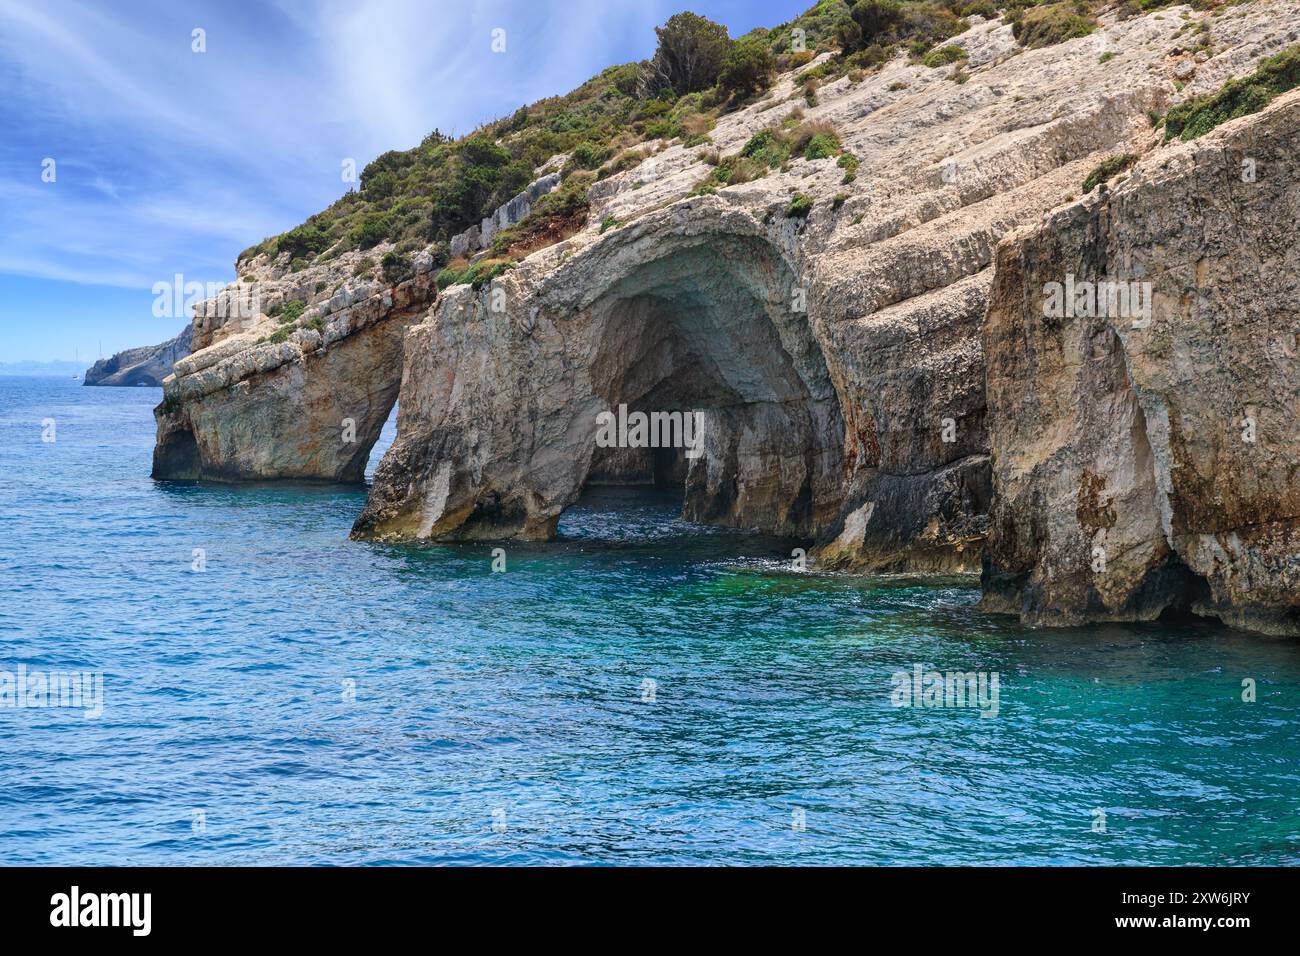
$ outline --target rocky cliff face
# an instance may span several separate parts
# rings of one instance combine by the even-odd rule
[[[1239,119],[1196,141],[1158,152],[1109,194],[1088,196],[1000,247],[983,343],[988,369],[988,417],[995,467],[991,537],[984,574],[985,606],[1041,623],[1151,619],[1167,609],[1183,609],[1268,633],[1300,635],[1300,292],[1300,154],[1300,93],[1290,93],[1258,115]],[[1069,282],[1075,291],[1074,309],[1055,309],[1050,293]],[[1106,282],[1130,287],[1129,308],[1121,299]],[[1151,307],[1132,307],[1145,292]]]
[[[402,333],[437,297],[429,255],[415,256],[410,276],[388,281],[379,276],[370,257],[352,253],[321,268],[300,272],[262,260],[252,265],[258,280],[248,286],[232,287],[200,307],[192,324],[196,353],[177,363],[174,374],[164,382],[164,400],[154,413],[159,427],[152,474],[159,479],[253,480],[278,479],[361,481],[368,455],[397,398],[401,377]]]
[[[85,372],[83,385],[110,386],[160,386],[165,378],[172,373],[175,363],[191,353],[191,327],[187,326],[176,337],[156,346],[136,348],[122,351],[106,359],[101,359]]]
[[[1041,258],[1056,272],[1082,254],[1081,277],[1163,239],[1138,192],[1077,202],[1085,176],[1115,154],[1194,155],[1163,145],[1150,119],[1185,97],[1213,90],[1295,39],[1297,0],[1259,1],[1216,17],[1180,6],[1120,21],[1106,15],[1101,32],[1035,51],[1017,46],[1007,23],[980,21],[953,42],[968,55],[961,64],[930,69],[901,55],[868,76],[843,76],[807,97],[790,74],[754,105],[720,117],[707,147],[652,142],[643,161],[594,185],[585,228],[529,255],[492,281],[435,292],[427,265],[399,284],[348,279],[355,256],[294,274],[286,261],[256,261],[257,280],[272,296],[309,303],[287,341],[270,341],[274,318],[196,330],[196,354],[178,364],[160,411],[156,476],[355,478],[401,385],[397,440],[380,465],[355,537],[388,540],[547,538],[589,481],[683,480],[687,518],[790,535],[813,547],[819,566],[864,570],[973,571],[980,567],[992,513],[994,544],[985,578],[992,606],[1044,621],[1150,615],[1173,603],[1152,594],[1204,579],[1200,603],[1241,624],[1257,620],[1227,595],[1249,593],[1281,607],[1275,570],[1293,544],[1276,526],[1295,502],[1285,456],[1254,478],[1205,431],[1185,472],[1180,441],[1115,441],[1117,422],[1130,422],[1132,436],[1208,423],[1209,408],[1179,416],[1193,398],[1152,400],[1155,384],[1134,385],[1121,330],[1075,326],[1057,343],[1017,328]],[[811,122],[830,123],[858,165],[797,155],[760,179],[699,192],[718,157],[736,156],[760,130]],[[596,441],[602,413],[617,409],[700,414],[700,452],[607,450]],[[1189,476],[1224,495],[1229,476],[1253,489],[1230,519],[1174,508],[1169,490]],[[1247,364],[1210,368],[1210,338],[1166,355],[1184,386],[1198,374],[1249,381]],[[1100,592],[1078,583],[1075,546],[1101,535],[1118,575]],[[1059,249],[994,258],[1002,239],[1033,249],[1024,228],[1049,218],[1068,234]],[[1224,251],[1195,288],[1245,288],[1245,273]],[[1182,223],[1177,204],[1203,202],[1202,215],[1221,209],[1190,188],[1155,197],[1165,226]],[[1259,394],[1215,393],[1259,412],[1257,454],[1279,433]],[[1179,233],[1150,269],[1186,270],[1193,237]],[[1203,19],[1213,35],[1213,55],[1191,52],[1182,38]],[[1016,457],[1058,447],[1069,461],[1043,471]],[[1056,506],[1068,498],[1073,529],[1049,533]],[[357,446],[340,448],[340,418],[358,422]],[[1031,395],[1047,410],[1022,419],[1016,408]],[[1106,443],[1086,438],[1094,424],[1108,428]],[[1087,409],[1090,382],[1108,399]],[[1131,233],[1109,233],[1120,210]],[[985,330],[991,293],[998,316]]]
[[[829,121],[862,165],[851,183],[833,160],[794,159],[784,169],[706,197],[687,195],[709,170],[698,148],[669,145],[638,166],[596,186],[587,230],[529,257],[488,288],[454,287],[408,335],[398,440],[381,466],[356,535],[388,539],[546,537],[592,475],[604,477],[593,440],[598,412],[622,402],[644,409],[702,409],[706,425],[704,455],[687,464],[686,515],[701,520],[794,535],[815,541],[821,565],[881,570],[972,570],[978,568],[992,491],[981,335],[995,245],[1012,230],[1073,199],[1087,173],[1110,154],[1151,149],[1157,141],[1148,116],[1178,96],[1174,71],[1193,79],[1182,95],[1216,87],[1281,41],[1283,31],[1269,13],[1250,8],[1215,30],[1224,52],[1200,65],[1173,40],[1185,26],[1180,9],[1109,24],[1103,33],[1037,51],[1018,48],[1004,23],[982,23],[954,41],[968,53],[965,83],[956,68],[930,69],[899,58],[860,83],[846,77],[819,89],[812,107],[785,76],[766,101],[721,119],[711,137],[721,155],[736,154],[755,133],[800,108],[803,120]],[[789,214],[795,195],[813,202],[807,218]]]

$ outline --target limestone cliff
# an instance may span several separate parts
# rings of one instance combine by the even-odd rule
[[[700,196],[689,193],[710,172],[706,151],[668,143],[639,165],[596,185],[586,229],[530,256],[487,288],[454,287],[408,335],[397,441],[381,465],[356,535],[389,539],[547,537],[588,479],[603,472],[593,442],[596,414],[622,401],[647,409],[703,409],[706,453],[688,465],[685,514],[694,519],[790,534],[816,541],[821,565],[887,570],[973,570],[978,567],[992,492],[980,332],[997,241],[1019,226],[1074,198],[1088,172],[1108,155],[1151,150],[1159,139],[1148,119],[1178,97],[1216,87],[1284,39],[1278,6],[1253,8],[1215,27],[1220,54],[1198,65],[1174,40],[1185,28],[1182,8],[1106,24],[1104,32],[1040,50],[1022,50],[1002,22],[979,23],[954,41],[968,56],[961,68],[931,69],[900,56],[867,78],[840,77],[807,102],[790,76],[782,77],[767,99],[721,119],[710,135],[719,155],[736,155],[759,132],[800,108],[800,122],[829,122],[861,165],[850,183],[834,160],[797,158],[761,179]],[[1193,80],[1180,91],[1174,71]]]
[[[1000,246],[984,338],[988,375],[988,419],[995,465],[991,539],[984,573],[985,607],[1016,612],[1033,623],[1151,619],[1170,607],[1218,617],[1232,624],[1278,634],[1300,635],[1300,268],[1300,92],[1292,92],[1259,114],[1238,119],[1201,138],[1153,155],[1113,190],[1069,206]],[[1148,283],[1150,311],[1091,306],[1085,283]],[[1075,315],[1044,316],[1045,290],[1070,276],[1077,293]]]
[[[401,376],[402,332],[437,297],[429,255],[416,256],[407,276],[378,276],[371,258],[353,252],[321,268],[295,273],[287,263],[255,262],[257,282],[230,288],[200,307],[193,322],[195,353],[177,363],[174,374],[164,381],[164,400],[157,410],[158,436],[153,465],[154,478],[226,480],[280,479],[358,481],[363,477],[368,455],[396,400]]]
[[[1188,164],[1202,147],[1167,146],[1152,121],[1173,105],[1252,71],[1260,58],[1296,41],[1300,0],[1262,0],[1215,13],[1174,7],[1124,19],[1106,12],[1096,33],[1036,50],[1019,46],[1008,23],[979,19],[951,42],[962,57],[933,68],[901,52],[872,71],[852,71],[816,88],[787,72],[756,102],[718,116],[705,144],[684,137],[638,144],[585,192],[584,206],[501,255],[525,210],[568,194],[577,184],[562,155],[530,170],[533,186],[458,238],[456,252],[474,256],[434,279],[435,247],[416,256],[412,275],[377,274],[356,251],[308,266],[264,251],[247,263],[266,310],[239,322],[195,318],[195,354],[178,363],[160,408],[156,477],[355,479],[401,387],[397,439],[380,466],[354,536],[392,541],[546,539],[587,483],[669,476],[684,483],[687,518],[789,535],[812,547],[819,566],[882,571],[976,571],[992,520],[993,544],[985,574],[991,605],[1043,622],[1149,616],[1174,603],[1156,594],[1203,582],[1196,604],[1236,623],[1282,629],[1294,551],[1295,458],[1279,451],[1278,408],[1239,384],[1295,390],[1295,382],[1241,360],[1215,366],[1212,335],[1166,355],[1182,388],[1200,374],[1235,414],[1256,414],[1261,438],[1246,455],[1275,455],[1255,475],[1210,432],[1171,432],[1216,421],[1198,397],[1171,398],[1132,369],[1124,331],[1089,325],[1019,328],[1039,264],[1085,276],[1151,244],[1150,269],[1196,270],[1192,223],[1236,215],[1231,198],[1196,191],[1192,174],[1147,201],[1141,188],[1165,162]],[[701,413],[702,454],[611,452],[595,442],[599,413],[616,407]],[[1226,254],[1207,255],[1197,286],[1159,292],[1150,343],[1170,334],[1171,309],[1245,289],[1252,272]],[[719,175],[761,154],[762,139],[831,130],[844,150],[802,149],[763,166],[758,178]],[[1104,160],[1147,156],[1129,185],[1078,202],[1082,183]],[[1101,534],[1116,576],[1099,590],[1078,574],[1079,546]],[[1047,468],[1016,456],[1063,449]],[[1072,527],[1049,528],[1067,497]],[[343,419],[356,424],[353,443],[340,440]],[[1071,443],[1096,425],[1109,437]],[[1031,399],[1046,409],[1029,418],[1018,409]],[[1129,451],[1114,428],[1131,423]]]
[[[101,359],[85,372],[83,385],[106,386],[160,386],[165,378],[172,373],[175,363],[191,353],[191,327],[187,325],[177,336],[159,345],[125,350],[105,359]]]

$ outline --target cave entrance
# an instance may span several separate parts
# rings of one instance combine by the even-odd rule
[[[683,489],[683,516],[689,520],[788,535],[813,536],[828,525],[838,510],[845,433],[839,403],[820,348],[813,335],[795,276],[770,243],[757,237],[708,236],[632,269],[589,307],[598,346],[591,364],[593,444],[581,486],[637,485]],[[603,414],[620,421],[617,444],[602,446],[597,439]],[[652,421],[648,434],[621,425],[639,414]],[[693,425],[671,431],[670,415]],[[663,433],[678,436],[664,447]]]

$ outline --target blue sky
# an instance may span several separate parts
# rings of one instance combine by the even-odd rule
[[[354,158],[358,170],[383,150],[412,147],[434,128],[458,135],[541,97],[567,92],[607,65],[649,57],[655,45],[653,27],[685,8],[725,23],[733,35],[787,21],[814,0],[191,0],[100,0],[0,0],[0,361],[93,358],[172,337],[185,321],[154,318],[152,285],[181,272],[187,281],[232,281],[234,258],[242,249],[302,221],[344,192],[340,163]],[[492,30],[506,30],[506,53],[491,52]],[[206,53],[192,52],[194,29],[205,30]],[[46,159],[54,159],[54,182],[41,179]]]

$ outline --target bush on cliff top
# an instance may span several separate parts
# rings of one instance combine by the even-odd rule
[[[1262,61],[1254,74],[1227,82],[1217,93],[1198,96],[1171,109],[1165,119],[1165,140],[1178,137],[1186,141],[1201,136],[1224,122],[1260,111],[1279,95],[1300,85],[1300,46],[1293,46]]]
[[[1083,2],[1071,1],[1038,6],[1013,14],[1013,34],[1019,44],[1029,48],[1040,48],[1091,34],[1097,28],[1097,23],[1089,14]]]
[[[585,169],[596,169],[645,139],[681,137],[701,142],[717,113],[736,106],[767,85],[776,69],[788,69],[794,58],[831,45],[834,21],[849,12],[847,0],[820,0],[803,15],[772,30],[757,30],[732,42],[724,27],[692,14],[679,14],[659,29],[660,45],[655,60],[611,66],[570,93],[532,103],[457,140],[435,131],[413,149],[383,153],[362,170],[359,186],[297,227],[242,251],[239,262],[262,253],[310,262],[385,243],[448,241],[518,194],[532,179],[536,169],[557,153],[574,157],[564,177]],[[795,51],[801,40],[807,52]]]
[[[968,58],[967,53],[960,47],[954,44],[949,44],[933,50],[926,54],[921,62],[927,67],[936,68],[951,64]]]
[[[861,79],[862,71],[886,62],[899,42],[909,44],[917,56],[966,28],[957,0],[819,0],[802,15],[770,30],[758,29],[733,41],[722,26],[692,14],[678,14],[658,29],[660,44],[653,60],[610,67],[566,95],[542,99],[455,140],[435,130],[415,148],[381,154],[361,171],[359,186],[294,229],[244,250],[238,261],[263,253],[308,263],[387,242],[423,244],[451,239],[518,194],[553,155],[568,154],[571,158],[563,173],[566,183],[575,173],[602,168],[647,139],[678,137],[700,145],[718,114],[739,106],[768,85],[775,71],[796,68],[823,51],[833,51],[830,59],[807,71],[805,91],[814,99],[816,85],[850,73]],[[535,220],[530,229],[534,238],[556,233],[560,225],[541,227]],[[748,170],[736,164],[732,171],[739,178]],[[552,208],[552,218],[574,214]]]

